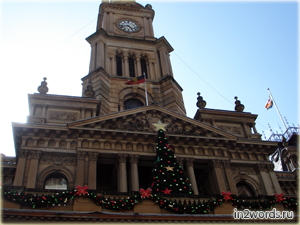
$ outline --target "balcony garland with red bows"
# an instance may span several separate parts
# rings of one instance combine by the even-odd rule
[[[193,201],[175,201],[170,200],[169,194],[163,194],[155,196],[151,195],[151,189],[149,188],[145,190],[141,189],[139,194],[132,195],[125,198],[116,199],[97,194],[95,191],[88,190],[87,186],[78,188],[73,191],[61,191],[51,195],[38,195],[30,193],[20,192],[22,193],[12,190],[3,190],[3,198],[10,201],[17,203],[23,206],[28,206],[32,208],[36,208],[56,206],[68,206],[74,198],[87,198],[92,202],[104,208],[119,211],[133,210],[133,208],[136,204],[140,204],[144,199],[148,199],[152,200],[159,205],[160,208],[169,210],[181,214],[206,214],[212,212],[216,206],[217,207],[225,202],[232,204],[235,207],[239,209],[264,210],[270,210],[278,204],[283,204],[285,210],[297,210],[297,199],[288,197],[284,197],[282,193],[267,197],[262,200],[260,200],[258,196],[258,201],[244,199],[240,197],[231,195],[231,192],[223,192],[222,195],[207,202]]]

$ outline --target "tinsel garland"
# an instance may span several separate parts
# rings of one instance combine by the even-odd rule
[[[99,195],[93,191],[89,191],[84,194],[80,194],[94,203],[107,209],[111,209],[121,211],[132,210],[135,205],[140,203],[145,199],[150,199],[156,202],[160,208],[172,211],[173,212],[181,214],[205,214],[211,212],[217,205],[221,205],[225,202],[231,203],[235,207],[239,209],[262,210],[269,210],[276,206],[279,203],[283,204],[285,210],[297,210],[297,199],[286,197],[279,198],[278,195],[267,197],[265,200],[253,201],[246,200],[236,196],[231,196],[230,192],[224,194],[207,202],[193,201],[173,201],[167,198],[163,195],[148,195],[141,197],[144,195],[132,195],[129,197],[121,199],[117,199],[103,196],[104,195]],[[4,199],[18,203],[23,206],[28,206],[33,208],[57,206],[66,206],[69,202],[71,200],[78,196],[78,190],[70,191],[61,191],[54,194],[42,195],[13,191],[15,190],[3,190],[3,195]]]

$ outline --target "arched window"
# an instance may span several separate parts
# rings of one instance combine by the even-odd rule
[[[120,56],[116,56],[116,72],[117,74],[115,75],[122,76],[122,57]]]
[[[125,110],[139,107],[143,106],[143,103],[140,101],[136,99],[129,99],[124,102]]]
[[[251,186],[243,182],[240,182],[236,185],[238,194],[240,196],[242,196],[255,197],[255,194]]]
[[[135,77],[135,71],[134,58],[133,57],[129,57],[128,59],[129,67],[129,73],[130,77]]]
[[[52,174],[51,174],[45,179],[45,183],[44,187],[45,189],[54,190],[67,190],[68,188],[68,184],[67,179],[63,175],[56,173]]]
[[[142,75],[144,75],[145,73],[146,79],[148,79],[147,72],[147,66],[146,59],[142,58],[141,57],[140,63],[141,61],[141,65]]]

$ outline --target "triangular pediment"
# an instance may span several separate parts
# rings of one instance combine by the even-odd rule
[[[107,130],[112,131],[145,133],[156,133],[156,127],[152,124],[160,121],[168,125],[165,127],[167,135],[191,136],[200,137],[218,138],[232,140],[236,140],[237,136],[231,134],[207,124],[190,118],[165,108],[155,105],[151,105],[109,114],[73,122],[68,124],[68,127],[72,129],[84,129],[99,130],[103,131]]]

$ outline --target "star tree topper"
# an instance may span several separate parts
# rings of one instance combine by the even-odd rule
[[[163,131],[167,131],[165,130],[165,126],[169,125],[167,124],[163,124],[159,119],[158,123],[155,124],[155,123],[152,124],[156,127],[156,131],[160,130],[161,128]]]

